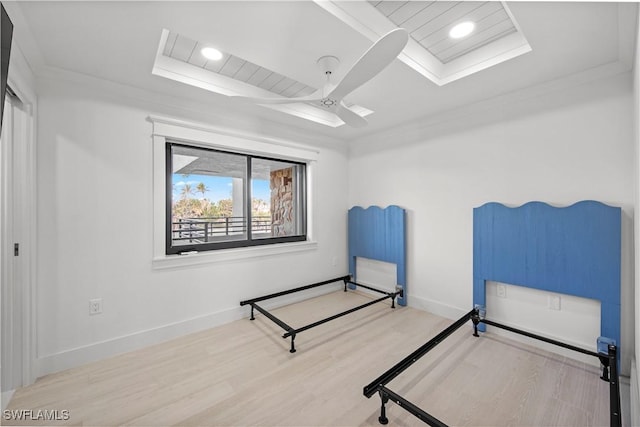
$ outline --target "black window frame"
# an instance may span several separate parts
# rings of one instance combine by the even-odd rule
[[[167,140],[165,144],[165,229],[166,244],[164,252],[168,255],[174,255],[189,252],[202,252],[245,247],[261,246],[304,241],[308,240],[307,224],[308,220],[307,197],[307,163],[284,158],[271,157],[209,147],[204,147],[200,145]],[[243,192],[245,196],[244,203],[247,222],[247,232],[246,239],[181,245],[173,246],[172,229],[173,179],[173,163],[172,148],[175,146],[198,149],[215,152],[244,156],[247,162],[246,175]],[[298,199],[301,221],[301,234],[289,236],[253,238],[250,224],[252,224],[252,190],[251,186],[252,174],[252,159],[258,159],[290,163],[301,167],[301,172],[298,177],[299,194]]]

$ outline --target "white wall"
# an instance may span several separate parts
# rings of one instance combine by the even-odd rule
[[[466,114],[451,113],[432,125],[412,124],[403,129],[394,129],[393,135],[377,135],[354,142],[350,152],[349,171],[349,205],[398,205],[408,210],[408,303],[454,319],[472,307],[472,209],[492,200],[514,206],[535,200],[562,206],[586,199],[597,200],[623,208],[622,320],[623,366],[628,374],[633,346],[632,223],[634,205],[631,78],[629,72],[580,84],[571,79],[549,86],[512,95],[468,109]]]
[[[635,332],[635,342],[634,361],[631,374],[635,374],[631,379],[630,402],[631,400],[631,417],[632,425],[640,425],[640,391],[638,387],[640,383],[640,374],[637,369],[637,362],[640,356],[640,243],[640,48],[639,44],[640,38],[640,26],[636,24],[636,42],[633,75],[633,139],[635,152],[633,157],[634,169],[634,221],[635,227],[634,232],[635,254],[634,258],[635,274],[635,280],[634,287],[635,291],[634,306],[635,310],[634,323],[636,325]],[[636,12],[637,23],[640,23],[640,10]]]
[[[39,375],[44,374],[248,315],[248,307],[239,307],[240,300],[346,274],[346,193],[335,189],[344,188],[346,179],[346,152],[342,145],[327,139],[316,139],[246,117],[232,117],[203,105],[194,105],[94,79],[52,70],[38,81],[39,113],[37,159],[38,163],[38,239],[37,324]],[[319,150],[314,188],[317,249],[185,268],[154,269],[152,265],[153,248],[152,235],[152,125],[147,119],[151,113],[239,129],[316,146]],[[103,314],[89,317],[88,302],[93,298],[103,298]]]
[[[3,292],[12,289],[13,300],[2,300],[2,306],[12,308],[2,312],[0,317],[3,331],[4,351],[9,350],[14,361],[4,368],[3,386],[7,384],[7,371],[12,375],[11,387],[27,385],[35,381],[35,373],[32,369],[32,362],[35,352],[35,334],[32,327],[35,319],[35,307],[31,300],[34,293],[35,249],[35,183],[32,178],[35,165],[34,153],[35,139],[35,121],[37,117],[37,102],[35,77],[22,51],[23,33],[15,26],[8,75],[8,84],[20,99],[21,108],[15,110],[15,123],[12,139],[14,146],[12,159],[3,158],[2,187],[6,197],[3,208],[4,226],[11,227],[11,232],[3,236],[2,242],[3,272]],[[16,259],[7,249],[13,246],[14,241],[20,243],[20,257]],[[2,394],[2,408],[5,408],[13,392],[5,387]]]

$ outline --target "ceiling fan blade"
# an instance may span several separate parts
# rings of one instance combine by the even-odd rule
[[[322,99],[321,92],[317,91],[307,96],[291,98],[284,97],[276,98],[269,98],[238,96],[233,95],[231,98],[240,102],[246,103],[259,104],[286,104],[302,102],[310,102],[317,101]]]
[[[371,79],[385,68],[402,52],[408,41],[408,32],[402,28],[398,28],[391,31],[382,37],[367,50],[347,73],[344,78],[340,81],[327,97],[334,99],[339,100]]]
[[[368,123],[366,119],[346,106],[342,101],[335,110],[335,114],[346,124],[350,126],[358,128],[366,126]]]

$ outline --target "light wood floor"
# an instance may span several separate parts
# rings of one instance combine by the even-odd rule
[[[258,312],[255,321],[245,319],[158,345],[41,378],[33,385],[16,392],[7,409],[69,410],[70,420],[58,424],[103,426],[122,425],[147,426],[351,426],[378,425],[380,400],[377,396],[367,399],[362,395],[362,388],[452,322],[409,307],[391,309],[388,304],[381,303],[299,334],[296,340],[297,354],[288,353],[290,339],[281,338],[282,330]],[[490,334],[474,339],[470,327],[464,327],[390,383],[389,387],[449,425],[482,426],[608,426],[608,385],[600,379],[596,368]],[[369,299],[367,295],[340,291],[275,310],[276,315],[295,328],[321,318],[355,306]],[[392,402],[386,406],[390,426],[415,426],[423,423]]]

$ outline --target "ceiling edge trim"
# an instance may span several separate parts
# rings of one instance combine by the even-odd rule
[[[388,141],[393,141],[399,145],[416,143],[424,140],[425,135],[438,126],[449,127],[458,127],[461,120],[495,111],[506,106],[577,87],[592,82],[612,77],[631,71],[630,67],[618,60],[604,65],[518,90],[469,105],[424,117],[380,131],[362,136],[351,140],[349,144],[349,155],[363,152],[368,150],[375,151],[395,148]],[[403,130],[403,139],[399,142],[398,133],[399,128]]]
[[[3,5],[14,25],[13,43],[19,46],[33,73],[36,74],[39,68],[47,65],[45,58],[37,43],[32,31],[23,14],[18,1],[5,1]]]
[[[180,112],[179,117],[187,117],[192,114],[201,115],[205,110],[212,121],[218,121],[224,123],[250,115],[254,121],[254,128],[264,130],[265,138],[279,139],[276,135],[285,134],[284,140],[294,140],[311,147],[329,147],[334,149],[343,147],[346,139],[319,132],[315,133],[296,126],[292,123],[284,125],[280,122],[244,111],[228,108],[217,104],[213,107],[200,101],[196,101],[172,95],[164,94],[150,90],[104,79],[51,66],[43,66],[36,76],[38,88],[47,81],[51,83],[63,82],[69,86],[69,90],[79,89],[84,92],[88,91],[99,99],[104,99],[118,101],[126,100],[133,103],[150,112],[167,110]],[[237,129],[231,125],[228,129]]]
[[[246,150],[268,154],[274,154],[274,146],[281,147],[287,151],[280,153],[275,153],[284,155],[288,158],[293,158],[311,161],[317,161],[319,153],[318,149],[291,141],[278,138],[268,137],[255,133],[243,131],[236,129],[211,125],[203,123],[157,115],[149,115],[147,119],[153,124],[153,135],[174,138],[183,138],[187,135],[198,135],[191,138],[193,140],[209,142],[213,144],[219,143],[220,136],[226,137],[224,146],[233,145],[234,140],[242,140]]]
[[[12,50],[7,78],[8,78],[8,84],[22,102],[26,105],[31,105],[32,108],[35,108],[37,103],[36,82],[35,75],[27,60],[19,46],[15,45]]]
[[[637,40],[635,36],[637,27],[640,23],[638,21],[638,4],[634,2],[629,2],[627,3],[618,3],[618,59],[622,62],[630,67],[633,66]],[[627,35],[632,34],[632,36]]]
[[[456,72],[446,76],[441,81],[443,85],[483,70],[532,51],[531,47],[527,42],[525,44],[515,47],[500,54],[482,61],[466,68],[463,68]]]

